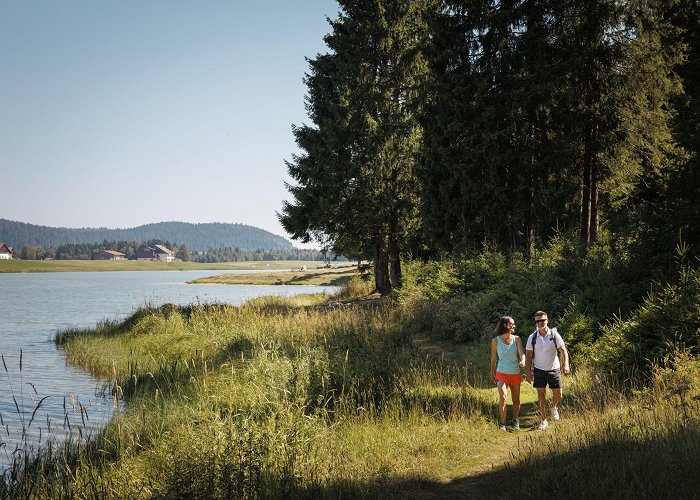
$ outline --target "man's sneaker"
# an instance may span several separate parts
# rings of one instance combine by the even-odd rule
[[[520,424],[518,419],[514,419],[512,425],[514,430],[519,430],[520,428]]]
[[[538,428],[539,431],[543,431],[547,429],[548,427],[548,421],[546,420],[542,420]]]
[[[550,412],[552,420],[556,421],[560,420],[560,416],[558,410],[556,406],[552,406],[550,409]]]
[[[500,424],[499,429],[501,431],[507,431],[506,426],[505,424]]]

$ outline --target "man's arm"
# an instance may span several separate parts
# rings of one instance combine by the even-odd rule
[[[568,352],[564,344],[562,343],[561,347],[559,348],[559,352],[561,356],[562,360],[563,372],[565,375],[569,375],[570,373],[569,359]]]
[[[525,364],[525,368],[526,380],[528,383],[532,383],[532,367],[533,349],[526,349]]]

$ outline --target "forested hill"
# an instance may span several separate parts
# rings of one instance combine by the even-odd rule
[[[186,243],[192,251],[203,251],[213,248],[229,247],[244,250],[284,250],[293,248],[292,244],[282,237],[256,227],[240,224],[218,223],[206,223],[196,224],[181,222],[161,222],[124,229],[94,228],[56,228],[0,219],[0,241],[18,249],[25,245],[47,248],[70,243],[96,243],[104,241],[139,241],[160,240],[178,244]]]

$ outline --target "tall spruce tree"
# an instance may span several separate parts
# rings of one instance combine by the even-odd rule
[[[312,60],[306,82],[308,87],[307,108],[314,125],[293,128],[297,144],[305,152],[287,163],[289,173],[297,184],[287,186],[295,201],[285,204],[279,217],[284,228],[296,239],[322,241],[336,252],[355,257],[374,258],[376,290],[384,294],[401,284],[400,258],[420,231],[419,196],[420,191],[414,171],[422,134],[415,115],[419,84],[427,68],[419,49],[426,34],[424,12],[432,3],[427,1],[366,0],[362,1],[340,1],[340,17],[331,23],[333,31],[324,39],[331,51]]]
[[[597,242],[602,209],[610,219],[616,211],[628,212],[632,194],[644,177],[668,165],[675,148],[669,127],[669,100],[678,88],[672,72],[678,53],[665,32],[670,26],[662,19],[660,7],[664,2],[642,1],[618,2],[614,0],[563,0],[555,4],[555,29],[558,70],[566,79],[556,101],[561,113],[561,129],[566,130],[580,183],[579,239],[583,244],[590,245]]]
[[[669,58],[682,85],[682,92],[675,92],[672,97],[672,108],[663,101],[664,121],[670,121],[674,139],[679,143],[680,150],[668,148],[663,162],[655,162],[655,168],[645,168],[642,179],[632,192],[625,234],[632,243],[632,249],[638,261],[644,263],[640,268],[651,271],[660,269],[668,270],[668,262],[677,257],[676,248],[680,240],[688,246],[687,262],[692,262],[692,255],[697,255],[700,250],[700,219],[696,216],[700,203],[700,2],[696,0],[682,0],[675,2],[657,2],[652,11],[644,10],[645,18],[653,14],[653,24],[666,24],[657,39],[658,48],[654,58],[640,61],[642,65],[652,64],[660,57]],[[657,84],[651,88],[652,97],[667,86]],[[652,275],[646,279],[668,277]],[[678,57],[681,50],[684,57]]]
[[[552,57],[551,7],[540,1],[514,1],[462,0],[447,2],[443,10],[431,21],[432,35],[427,51],[432,69],[427,91],[428,101],[424,112],[425,142],[421,173],[425,193],[425,215],[436,240],[447,248],[477,248],[485,241],[491,241],[506,249],[534,249],[536,240],[549,237],[561,216],[560,205],[568,199],[565,182],[559,182],[562,160],[561,136],[553,125],[553,97],[560,82],[550,65]]]
[[[661,1],[569,0],[451,0],[431,22],[432,37],[427,51],[432,69],[426,94],[428,98],[423,117],[425,140],[421,173],[424,189],[426,225],[433,230],[437,241],[447,248],[468,247],[483,240],[492,241],[504,249],[521,248],[532,251],[537,240],[545,240],[558,229],[578,226],[581,241],[588,246],[597,240],[602,208],[608,220],[628,210],[638,186],[670,165],[675,151],[669,128],[668,100],[677,89],[671,70],[678,58],[667,23],[659,16]]]

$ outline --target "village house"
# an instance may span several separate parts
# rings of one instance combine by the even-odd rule
[[[127,260],[125,254],[112,250],[105,250],[97,252],[93,255],[93,260]]]
[[[8,260],[13,258],[13,248],[8,246],[0,241],[0,259]]]
[[[173,252],[165,247],[161,245],[155,245],[152,247],[143,247],[138,249],[136,253],[137,257],[137,260],[148,260],[153,261],[158,260],[167,262],[171,262],[175,260],[175,256]]]

